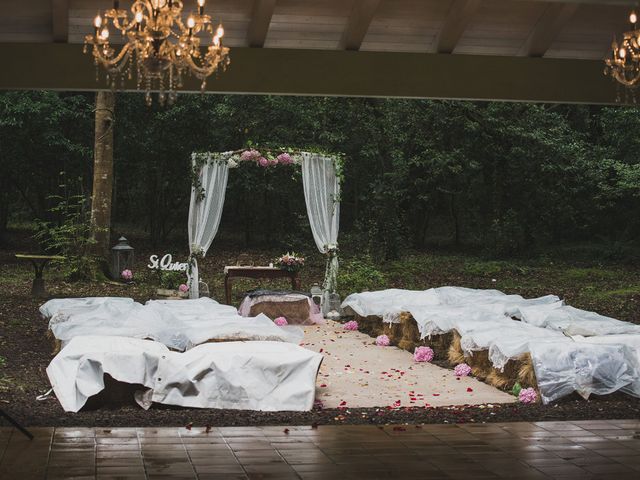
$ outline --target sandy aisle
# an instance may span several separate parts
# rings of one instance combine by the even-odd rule
[[[363,333],[343,330],[341,324],[329,321],[325,325],[305,327],[304,347],[322,353],[325,357],[318,377],[316,398],[322,400],[324,408],[345,407],[385,407],[389,406],[416,407],[492,403],[507,403],[516,401],[514,397],[469,377],[458,379],[452,371],[431,364],[414,362],[412,354],[394,347],[379,347],[374,344],[374,339]]]

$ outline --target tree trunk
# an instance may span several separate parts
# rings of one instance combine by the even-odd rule
[[[99,91],[96,96],[95,123],[94,165],[93,180],[93,190],[91,212],[91,218],[92,238],[96,241],[92,248],[95,254],[107,256],[109,251],[113,177],[113,138],[114,106],[115,102],[114,93],[110,91]]]

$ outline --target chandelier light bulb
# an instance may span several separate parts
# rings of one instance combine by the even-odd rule
[[[100,37],[104,40],[108,39],[109,35],[109,31],[106,27],[101,31],[100,36]]]
[[[624,47],[619,49],[618,54],[621,59],[624,59],[626,56],[626,50]]]
[[[197,2],[199,6],[200,8],[201,6],[201,8],[205,6],[205,0],[198,0]]]
[[[634,10],[630,14],[629,19],[630,23],[635,24],[636,24],[638,19],[637,20],[637,15]]]
[[[100,15],[97,15],[94,19],[94,25],[96,28],[100,28],[102,24],[102,19]]]
[[[189,16],[187,20],[187,26],[189,29],[193,29],[195,26],[195,20],[193,16]]]
[[[214,46],[218,47],[220,44],[220,39],[216,34],[213,38],[213,42]]]
[[[220,23],[218,27],[217,26],[216,35],[217,37],[222,38],[224,35],[224,29]]]
[[[143,19],[143,14],[140,10],[136,12],[135,17],[135,21],[139,24],[141,23]]]

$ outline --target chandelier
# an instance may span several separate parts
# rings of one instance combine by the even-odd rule
[[[610,56],[605,59],[605,75],[609,75],[618,82],[629,89],[635,89],[638,85],[640,81],[640,31],[637,27],[638,16],[633,10],[629,16],[629,21],[632,29],[624,33],[620,43],[614,38],[612,45]]]
[[[201,91],[205,90],[207,78],[218,70],[224,71],[230,62],[229,49],[221,44],[224,31],[221,23],[215,28],[211,16],[204,13],[205,0],[197,0],[197,12],[191,13],[183,22],[183,2],[179,0],[135,0],[129,11],[120,8],[119,1],[114,1],[112,8],[94,18],[94,35],[86,35],[84,53],[90,45],[97,71],[100,65],[107,71],[107,82],[115,89],[119,80],[122,84],[135,73],[138,91],[144,89],[147,104],[152,105],[151,91],[157,89],[159,104],[173,103],[177,95],[176,90],[183,86],[183,76],[187,74],[201,80]],[[118,46],[110,44],[111,29],[122,34],[123,44]]]

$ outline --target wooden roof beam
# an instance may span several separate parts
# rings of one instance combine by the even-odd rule
[[[247,36],[248,46],[262,48],[265,42],[272,16],[275,8],[276,0],[254,0],[251,18],[248,28]]]
[[[341,43],[342,49],[358,51],[360,48],[377,9],[382,0],[355,0],[348,21]]]
[[[436,41],[436,49],[437,53],[452,53],[472,18],[475,14],[481,5],[481,0],[453,0],[443,26]]]
[[[548,5],[536,25],[519,51],[519,55],[533,57],[543,57],[553,42],[564,27],[571,19],[579,7],[579,3],[568,3],[564,4],[558,3],[554,3]]]
[[[52,16],[52,37],[54,42],[61,43],[68,43],[69,23],[69,0],[51,0]]]

